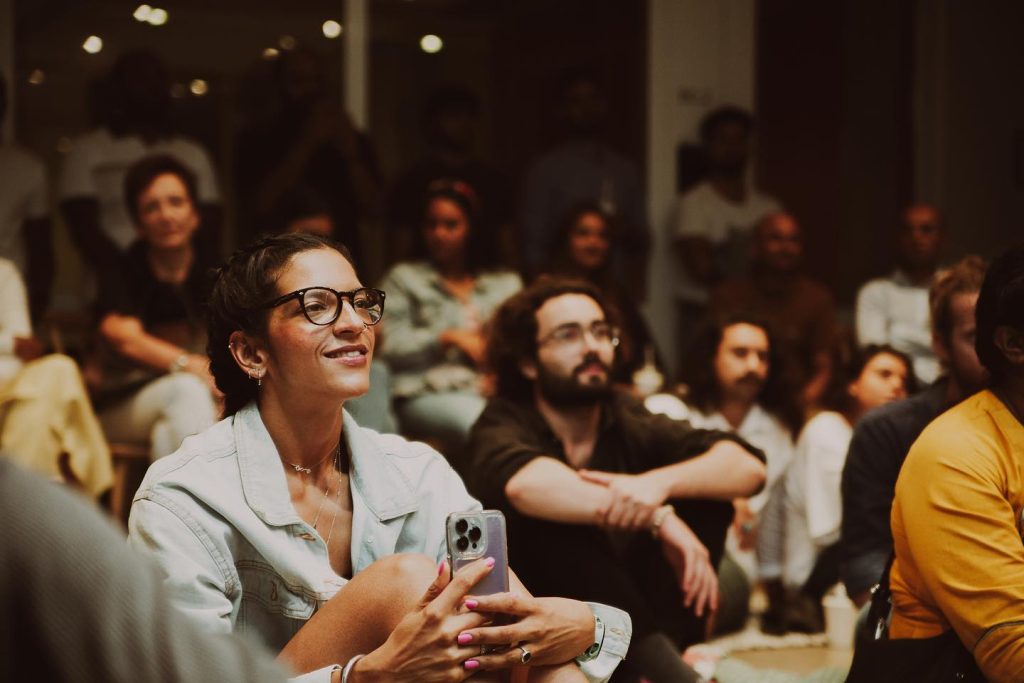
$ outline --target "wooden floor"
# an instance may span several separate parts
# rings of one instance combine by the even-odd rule
[[[848,667],[852,659],[852,651],[841,649],[819,648],[793,648],[795,649],[763,650],[736,652],[730,656],[761,669],[784,671],[799,674],[807,674],[819,669],[827,667]]]

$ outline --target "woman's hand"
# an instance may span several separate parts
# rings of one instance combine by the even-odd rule
[[[475,656],[481,670],[505,669],[522,664],[523,651],[518,648],[519,644],[530,652],[529,666],[555,665],[570,662],[593,644],[595,625],[594,615],[584,602],[561,598],[537,598],[515,593],[501,593],[470,598],[476,603],[472,611],[486,614],[490,620],[499,615],[509,615],[518,621],[505,625],[489,625],[466,629],[458,634],[458,642],[473,646],[479,653],[481,646],[502,648],[503,651]]]
[[[659,530],[659,537],[662,542],[663,553],[675,571],[684,599],[684,606],[688,608],[692,607],[697,618],[703,616],[705,608],[714,613],[718,606],[718,583],[716,570],[711,564],[709,551],[687,525],[674,513],[667,516]]]
[[[757,516],[751,511],[748,500],[744,498],[737,498],[733,502],[735,512],[732,526],[737,538],[740,550],[752,550],[755,546],[758,527],[757,523],[758,521]]]
[[[457,348],[468,357],[478,367],[483,366],[486,346],[483,335],[477,329],[449,329],[440,334],[439,341],[442,346],[452,346]]]
[[[357,662],[348,679],[354,683],[378,681],[441,682],[461,681],[480,668],[478,664],[471,663],[480,652],[479,644],[459,644],[458,637],[460,633],[477,628],[488,620],[486,615],[470,611],[465,607],[466,597],[473,587],[493,569],[494,561],[489,558],[479,560],[460,569],[450,581],[446,562],[441,564],[437,578],[426,591],[418,606],[401,620],[384,644]]]

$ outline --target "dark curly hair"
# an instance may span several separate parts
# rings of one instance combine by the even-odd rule
[[[708,316],[700,325],[685,357],[681,371],[681,379],[688,387],[688,402],[707,414],[715,411],[720,397],[714,362],[726,330],[733,325],[748,324],[764,331],[769,341],[768,377],[758,398],[759,405],[782,422],[795,438],[801,426],[802,414],[794,399],[796,393],[789,380],[791,373],[785,372],[783,356],[780,352],[770,324],[755,314],[747,312],[737,312],[723,316]]]
[[[606,319],[614,325],[618,323],[618,316],[599,289],[585,280],[547,276],[542,276],[531,285],[506,300],[493,315],[489,325],[486,357],[488,369],[495,374],[497,396],[504,398],[519,400],[532,396],[533,382],[523,375],[520,368],[522,361],[535,359],[537,355],[537,338],[538,328],[536,312],[547,300],[567,294],[580,294],[592,298],[603,311]]]
[[[985,276],[976,306],[976,334],[975,349],[981,364],[990,372],[993,387],[1005,380],[1012,367],[995,342],[995,332],[998,327],[1005,326],[1024,332],[1024,243],[1019,243],[1006,250],[993,260]]]
[[[432,202],[437,199],[444,199],[456,204],[465,216],[469,227],[465,251],[465,264],[468,269],[478,272],[495,268],[498,264],[499,254],[487,247],[486,231],[489,227],[483,224],[479,195],[473,187],[464,181],[453,179],[439,179],[432,182],[422,196],[419,217],[423,220]],[[417,259],[428,260],[429,254],[421,227],[415,231],[412,257]]]
[[[332,249],[338,252],[355,267],[348,249],[342,243],[316,235],[295,233],[265,237],[235,252],[222,267],[218,269],[207,306],[208,337],[207,354],[210,360],[210,369],[218,388],[225,396],[224,417],[229,417],[257,397],[257,386],[238,366],[229,348],[230,336],[236,331],[257,335],[265,334],[268,312],[259,306],[279,295],[276,284],[285,267],[297,254],[318,249]]]
[[[183,184],[195,210],[198,211],[199,205],[197,189],[197,176],[190,168],[174,156],[164,154],[145,156],[133,164],[126,173],[123,184],[124,201],[129,214],[135,223],[138,223],[139,213],[138,203],[141,196],[157,178],[163,175],[172,175],[178,178]]]
[[[834,351],[833,372],[822,398],[822,408],[848,414],[854,407],[854,401],[849,392],[849,385],[859,378],[867,364],[878,355],[889,354],[901,360],[907,370],[905,388],[908,396],[914,394],[918,388],[918,384],[912,361],[908,355],[888,344],[870,344],[859,348],[851,344],[839,344]]]

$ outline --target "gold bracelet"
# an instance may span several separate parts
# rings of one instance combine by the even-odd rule
[[[670,504],[666,504],[659,507],[653,514],[650,527],[650,532],[653,538],[657,539],[662,525],[667,517],[674,512],[674,507]]]

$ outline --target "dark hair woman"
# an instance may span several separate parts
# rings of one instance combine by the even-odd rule
[[[484,350],[483,328],[491,314],[506,298],[522,288],[520,277],[512,271],[493,268],[495,255],[482,248],[476,196],[472,188],[461,182],[439,181],[433,184],[425,199],[415,261],[399,263],[390,270],[380,284],[389,294],[389,318],[381,354],[392,370],[396,412],[404,433],[438,440],[455,453],[464,445],[469,430],[483,409],[481,364]]]
[[[130,168],[125,179],[125,199],[139,237],[122,256],[118,269],[100,273],[99,315],[100,352],[85,372],[106,434],[112,440],[150,443],[151,458],[159,458],[176,450],[185,437],[205,429],[216,420],[218,395],[204,354],[205,336],[201,308],[209,287],[209,264],[196,246],[195,236],[200,227],[194,173],[172,156],[145,157]]]
[[[451,681],[529,660],[539,681],[583,681],[583,675],[570,661],[593,642],[595,619],[586,605],[571,600],[530,598],[512,574],[510,578],[521,595],[467,597],[495,563],[483,558],[450,576],[444,563],[446,515],[480,508],[439,453],[426,446],[360,427],[342,406],[366,391],[375,344],[375,327],[385,312],[385,293],[363,286],[344,248],[316,235],[291,234],[267,238],[235,254],[220,271],[209,302],[209,353],[211,370],[225,398],[225,420],[186,442],[179,451],[151,468],[132,506],[130,542],[151,552],[164,570],[173,601],[212,632],[231,630],[252,633],[281,652],[281,660],[300,673],[317,672],[327,680]],[[517,623],[492,627],[481,611],[519,615]],[[481,648],[499,642],[519,645],[496,653]]]

